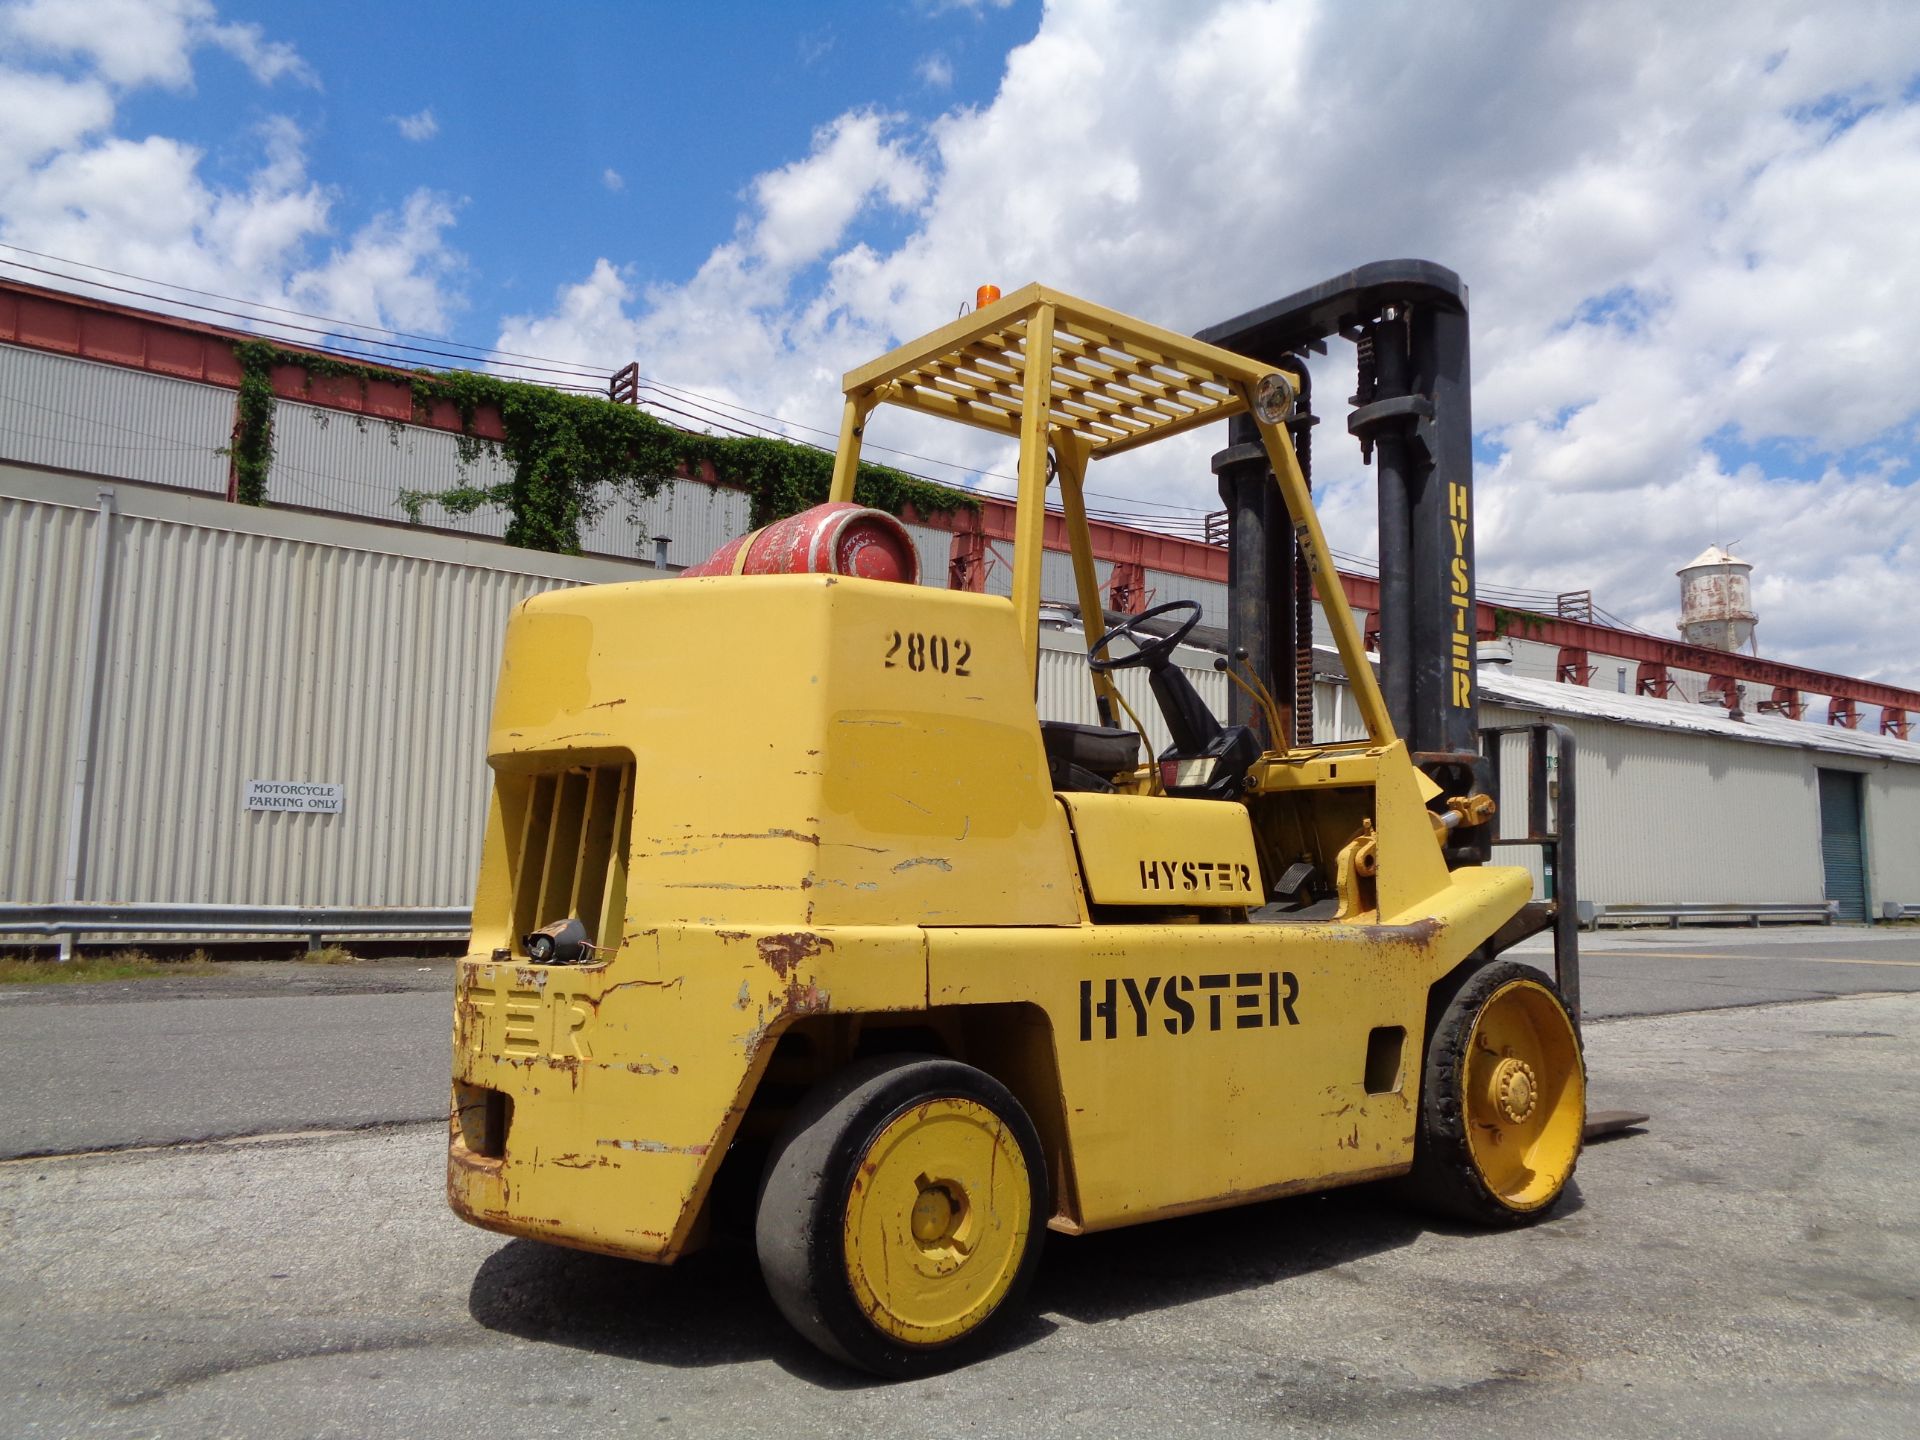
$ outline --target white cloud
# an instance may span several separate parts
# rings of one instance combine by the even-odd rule
[[[212,0],[20,0],[0,11],[0,30],[30,52],[80,60],[91,66],[99,78],[121,89],[153,84],[179,90],[190,85],[192,51],[211,44],[241,62],[263,85],[284,77],[312,85],[316,78],[290,45],[267,41],[257,24],[217,24]]]
[[[951,64],[945,56],[937,52],[924,57],[916,67],[915,73],[925,87],[943,91],[951,88],[954,81],[954,72]]]
[[[204,0],[122,5],[112,0],[33,1],[0,11],[0,31],[12,40],[12,68],[0,70],[0,240],[69,260],[248,300],[320,311],[350,320],[425,329],[445,326],[461,261],[445,244],[454,217],[450,202],[423,190],[344,235],[334,216],[337,195],[309,175],[303,134],[290,119],[272,115],[232,141],[232,156],[256,146],[253,167],[237,185],[209,180],[199,148],[154,133],[135,139],[114,132],[119,97],[145,87],[190,88],[195,49],[211,45],[239,58],[263,81],[285,76],[310,78],[290,48],[266,39],[257,27],[222,25]]]
[[[959,11],[976,14],[992,9],[1006,9],[1012,4],[1012,0],[916,0],[916,6],[924,15],[933,16]]]
[[[831,29],[823,29],[802,35],[797,43],[798,56],[802,65],[810,68],[828,56],[834,49],[837,39]]]
[[[411,115],[389,117],[404,139],[414,142],[423,142],[438,136],[439,124],[430,107]]]
[[[604,188],[611,192],[617,193],[625,189],[625,179],[618,171],[611,167],[603,169],[601,180]]]
[[[261,27],[253,24],[208,25],[202,32],[207,41],[242,63],[259,83],[271,84],[283,77],[318,89],[318,78],[289,43],[266,41]]]
[[[0,137],[0,185],[4,185],[53,154],[105,129],[112,121],[115,106],[108,88],[96,81],[75,81],[0,66]]]
[[[759,177],[752,188],[761,215],[751,228],[750,247],[773,268],[785,270],[815,261],[838,242],[859,212],[876,198],[897,209],[909,209],[923,200],[930,182],[926,171],[900,142],[887,136],[895,122],[872,111],[848,114],[815,133],[813,152],[806,158]]]
[[[398,213],[383,212],[353,234],[345,246],[335,248],[322,265],[292,275],[288,289],[325,315],[377,318],[376,322],[402,329],[440,331],[448,324],[450,305],[445,283],[460,263],[444,246],[443,233],[454,224],[454,208],[444,197],[422,190],[410,195]]]
[[[1455,267],[1473,288],[1476,426],[1495,457],[1480,474],[1480,572],[1490,581],[1552,590],[1592,587],[1607,608],[1670,634],[1679,565],[1713,539],[1745,538],[1769,652],[1835,669],[1920,680],[1904,618],[1920,601],[1920,489],[1912,463],[1920,412],[1905,361],[1919,349],[1920,109],[1908,89],[1920,66],[1920,9],[1859,3],[1809,13],[1785,0],[1730,9],[1625,2],[1608,8],[1371,6],[1220,0],[1206,8],[1054,0],[1032,41],[1009,54],[997,94],[916,129],[855,110],[817,134],[811,153],[752,184],[737,229],[686,282],[635,293],[605,261],[550,314],[513,321],[510,340],[539,333],[542,353],[641,361],[642,370],[831,431],[841,370],[948,318],[979,282],[1045,281],[1182,329],[1211,323],[1372,258],[1423,254]],[[1340,425],[1350,351],[1316,364],[1323,401],[1316,476],[1337,546],[1373,551],[1373,483]],[[1214,507],[1207,455],[1219,437],[1198,437],[1168,456],[1097,467],[1089,484],[1109,493]],[[872,439],[984,466],[1006,463],[992,439],[879,418]],[[902,238],[864,225],[872,206],[906,220]]]

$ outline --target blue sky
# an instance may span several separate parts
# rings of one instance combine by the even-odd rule
[[[241,185],[259,161],[250,128],[275,115],[290,117],[305,135],[309,170],[339,191],[335,220],[352,229],[426,185],[459,198],[456,247],[467,259],[457,333],[482,345],[494,339],[498,316],[545,303],[601,256],[618,257],[639,284],[683,280],[733,227],[745,188],[760,171],[806,155],[813,130],[849,109],[872,106],[924,124],[951,108],[990,102],[1010,49],[1031,37],[1041,17],[1038,1],[940,8],[914,3],[569,4],[538,7],[419,5],[370,8],[254,3],[221,4],[222,19],[255,24],[296,49],[320,83],[262,89],[239,61],[215,54],[196,67],[192,92],[139,91],[123,111],[123,130],[177,135],[206,149],[208,174]],[[395,117],[432,116],[424,139],[404,139]],[[888,218],[871,215],[866,222],[884,242]]]
[[[871,5],[273,6],[253,0],[0,0],[0,243],[253,302],[564,360],[600,376],[632,360],[716,424],[833,430],[843,371],[952,316],[979,283],[1045,282],[1179,329],[1208,325],[1370,259],[1420,255],[1453,266],[1472,289],[1479,571],[1486,583],[1547,593],[1589,589],[1608,610],[1657,633],[1673,633],[1678,568],[1713,541],[1737,540],[1753,571],[1763,654],[1920,685],[1920,656],[1906,619],[1920,604],[1920,400],[1908,376],[1920,333],[1920,6],[1853,0],[1680,7],[1658,0],[1618,0],[1603,12],[1506,0],[1463,8],[1399,0],[887,0]],[[1089,477],[1104,509],[1188,530],[1218,504],[1207,462],[1218,437],[1196,436]],[[1001,488],[1010,457],[993,438],[891,417],[868,440],[933,458],[911,466],[951,482]],[[1374,483],[1334,420],[1315,449],[1322,514],[1337,549],[1373,551]],[[1315,374],[1320,396],[1350,393],[1352,354],[1339,344]]]

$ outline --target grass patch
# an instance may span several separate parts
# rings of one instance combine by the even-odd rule
[[[350,965],[359,963],[357,958],[345,948],[338,946],[327,946],[303,956],[305,963],[328,965]]]
[[[182,959],[159,959],[138,948],[121,950],[102,955],[80,955],[65,963],[52,959],[0,958],[0,984],[66,984],[212,974],[216,968],[206,950],[195,950]]]

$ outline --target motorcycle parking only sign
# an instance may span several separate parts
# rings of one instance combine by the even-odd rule
[[[270,811],[312,813],[340,813],[344,805],[344,785],[294,781],[248,780],[244,804],[249,811]]]

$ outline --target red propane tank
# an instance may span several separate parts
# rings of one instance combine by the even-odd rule
[[[683,577],[812,573],[825,573],[916,584],[919,578],[918,555],[906,527],[889,513],[848,502],[821,504],[727,543],[704,561],[681,572]]]

